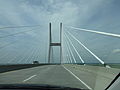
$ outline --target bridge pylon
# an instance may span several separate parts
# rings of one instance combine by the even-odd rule
[[[60,23],[60,42],[52,42],[52,36],[51,27],[51,23],[49,23],[49,45],[48,58],[48,62],[50,65],[51,61],[51,59],[52,55],[51,57],[52,51],[52,47],[56,46],[60,47],[60,65],[62,61],[62,23]]]

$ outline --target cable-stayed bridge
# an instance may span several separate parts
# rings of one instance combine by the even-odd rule
[[[0,64],[27,64],[32,64],[33,61],[39,61],[40,64],[45,64],[45,65],[37,67],[35,67],[27,69],[13,71],[2,73],[0,75],[0,81],[2,84],[5,83],[20,83],[45,84],[49,84],[65,86],[78,88],[91,89],[100,90],[105,88],[110,82],[118,73],[120,69],[115,69],[111,68],[111,64],[116,64],[116,62],[119,63],[119,56],[109,63],[109,61],[100,56],[103,55],[101,54],[107,53],[106,48],[113,46],[108,44],[108,45],[104,44],[103,48],[101,48],[102,44],[100,44],[99,40],[98,42],[99,38],[94,36],[99,35],[100,38],[101,37],[108,38],[110,41],[112,37],[113,38],[112,42],[114,42],[116,39],[118,43],[119,38],[120,40],[120,35],[112,33],[86,29],[73,27],[69,26],[64,26],[64,24],[60,23],[59,29],[56,30],[58,34],[57,37],[54,37],[52,27],[55,27],[50,22],[49,25],[46,29],[48,29],[46,34],[41,25],[23,26],[11,26],[1,27],[0,30],[0,42],[1,40],[0,47]],[[113,53],[119,52],[119,46],[113,50]],[[97,53],[96,47],[94,48],[89,48],[94,46],[96,45],[94,44],[98,45],[98,51]],[[91,33],[94,38],[92,39],[88,35],[90,35]],[[106,44],[107,40],[103,40],[103,38],[99,39],[105,42]],[[93,45],[89,45],[85,42],[87,41],[92,44]],[[54,41],[54,39],[58,38],[58,42]],[[55,53],[55,47],[59,47],[58,48]],[[89,41],[85,39],[86,36],[89,40]],[[99,65],[97,66],[89,66],[91,65]],[[84,36],[86,32],[88,34]],[[93,41],[97,41],[97,43],[95,42],[91,42]],[[105,67],[100,67],[100,66],[104,66]],[[117,46],[117,43],[113,43],[116,44]],[[105,52],[101,52],[104,51],[105,49]]]
[[[103,64],[103,65],[108,63],[108,64],[110,63],[105,61],[107,60],[102,59],[101,56],[99,56],[98,52],[97,54],[90,48],[88,47],[91,46],[83,43],[85,42],[81,42],[80,37],[79,37],[75,36],[74,32],[76,31],[82,33],[80,32],[88,32],[90,34],[102,35],[99,37],[106,36],[105,38],[110,37],[114,38],[118,38],[116,39],[119,40],[120,36],[119,34],[110,33],[106,32],[104,32],[93,30],[86,29],[73,27],[71,26],[63,26],[62,28],[62,24],[61,22],[60,30],[59,29],[55,31],[61,31],[60,32],[60,34],[57,38],[59,39],[58,42],[60,41],[60,43],[52,43],[52,39],[54,39],[51,29],[51,22],[49,26],[47,33],[48,32],[47,36],[45,40],[47,40],[44,42],[48,42],[44,46],[48,47],[49,46],[61,46],[61,49],[59,50],[64,50],[59,53],[61,53],[60,60],[61,60],[60,63],[81,63],[85,64],[90,62],[85,60],[84,60],[81,55],[82,51],[79,53],[79,52],[81,48],[79,48],[73,43],[76,42],[81,46],[97,60],[99,62],[95,62],[95,60],[90,60],[93,61],[89,63],[97,63]],[[32,51],[28,54],[32,54],[29,56],[25,58],[31,57],[30,58],[42,56],[45,56],[43,64],[44,63],[50,63],[50,55],[47,53],[49,48],[47,49],[46,47],[45,55],[34,55],[39,53],[41,52],[37,52],[38,48],[42,47],[43,46],[39,45],[39,47],[35,48],[37,47],[32,48],[33,47],[32,44],[37,43],[37,41],[32,41],[31,37],[29,38],[30,35],[35,39],[37,40],[42,38],[43,42],[44,40],[44,39],[41,32],[46,32],[41,30],[42,25],[33,25],[29,26],[12,26],[0,27],[0,32],[1,30],[0,36],[1,42],[0,46],[1,52],[0,52],[2,55],[5,48],[7,50],[3,56],[2,58],[4,59],[5,56],[9,56],[7,55],[5,55],[7,51],[9,52],[8,46],[9,48],[11,47],[12,49],[12,45],[16,46],[18,48],[18,45],[15,45],[20,42],[22,45],[22,42],[24,46],[28,45],[27,43],[24,42],[29,42],[31,39],[31,45],[29,45],[31,47]],[[20,59],[15,61],[17,63],[30,63],[28,59],[27,61],[29,62],[25,62],[24,59],[20,61]],[[2,63],[6,62],[4,63],[11,62],[11,64],[13,59],[10,59],[6,61],[6,60],[0,62],[1,63]],[[115,57],[116,61],[110,62],[111,63],[117,62],[118,58],[116,59]],[[79,57],[79,61],[77,61],[76,61],[76,55],[78,56],[77,60],[78,60]],[[17,51],[15,52],[19,52],[19,49],[14,49]],[[53,47],[51,47],[51,50],[53,50]],[[21,56],[22,55],[17,54],[16,55]],[[100,43],[103,43],[104,45],[104,41]],[[116,49],[118,48],[119,50],[119,47],[116,47]],[[17,58],[14,54],[13,56],[15,56],[16,57],[15,59]],[[42,44],[40,43],[42,42],[38,43],[38,44]],[[100,48],[103,49],[104,51],[104,48]],[[111,40],[109,38],[107,39]],[[95,43],[96,42],[92,43],[95,44]],[[34,32],[36,33],[31,33]],[[83,36],[86,37],[88,36]],[[97,36],[96,39],[98,38]],[[91,41],[93,40],[88,40]],[[115,41],[118,42],[120,41]],[[99,51],[99,46],[98,49]],[[23,52],[22,54],[24,55]],[[12,58],[12,56],[10,57],[11,58]],[[39,60],[40,62],[40,57]],[[48,58],[49,60],[46,59]],[[50,33],[49,31],[50,29]],[[57,33],[59,32],[55,32]],[[64,51],[64,55],[63,53]],[[48,57],[49,55],[49,59]],[[54,25],[53,26],[54,28]],[[36,34],[37,33],[39,34]],[[82,36],[81,34],[79,36],[81,35]],[[68,57],[70,58],[67,58]]]

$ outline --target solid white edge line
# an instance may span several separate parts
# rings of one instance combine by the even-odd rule
[[[22,81],[25,82],[31,79],[36,76],[38,75],[33,75],[28,78]]]
[[[93,89],[89,86],[79,78],[73,73],[63,65],[62,65],[64,69],[65,69],[71,74],[78,80],[85,85],[88,89],[92,90]]]

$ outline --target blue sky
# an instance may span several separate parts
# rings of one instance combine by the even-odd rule
[[[58,41],[57,37],[59,36],[58,32],[59,22],[63,22],[64,27],[67,26],[71,26],[101,31],[113,33],[120,34],[120,1],[118,0],[0,0],[0,27],[9,26],[31,25],[40,25],[40,27],[23,28],[5,29],[0,29],[0,36],[8,35],[10,34],[27,30],[35,29],[35,31],[28,32],[21,34],[4,38],[0,38],[0,47],[3,47],[5,45],[7,46],[3,48],[1,48],[0,52],[1,58],[0,57],[1,63],[7,62],[12,63],[26,63],[28,60],[30,64],[31,63],[33,59],[36,59],[44,63],[47,57],[48,39],[48,23],[51,22],[54,27],[52,28],[53,32],[54,42]],[[81,40],[88,48],[105,61],[108,62],[120,62],[120,39],[116,38],[103,36],[89,33],[85,32],[74,32],[74,30],[71,30],[75,36],[77,36],[79,40]],[[96,60],[93,60],[93,57],[85,54],[81,55],[86,61],[87,63],[88,59],[91,62],[96,62]],[[87,53],[84,49],[80,48],[80,52]],[[75,41],[73,41],[77,48],[79,47]],[[22,55],[26,57],[21,59]],[[56,60],[60,57],[56,56]],[[30,56],[33,58],[29,60]],[[19,59],[20,58],[20,60],[16,60]]]

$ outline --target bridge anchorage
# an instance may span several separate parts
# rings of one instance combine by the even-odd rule
[[[51,57],[52,51],[52,47],[56,46],[60,47],[60,65],[62,61],[62,23],[60,23],[60,42],[52,42],[52,36],[51,27],[51,23],[49,23],[49,45],[48,58],[48,62],[50,65],[51,61],[51,59],[52,55]]]

